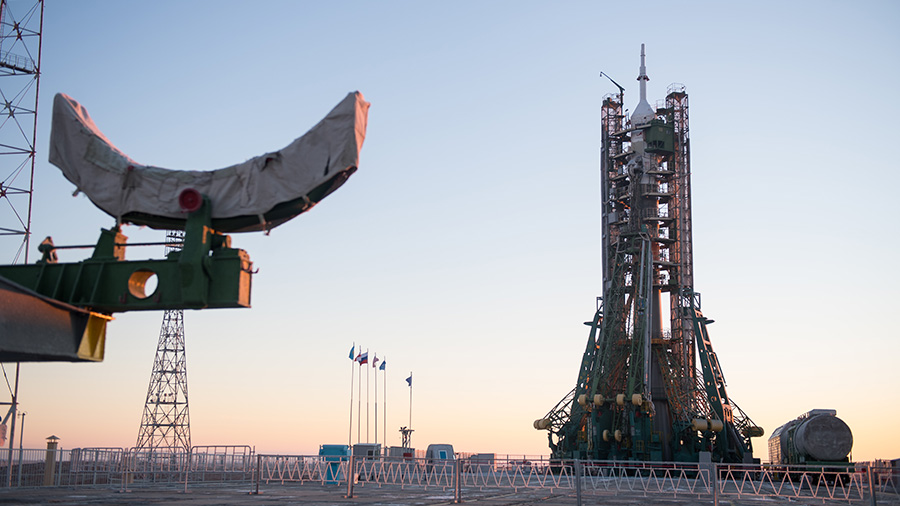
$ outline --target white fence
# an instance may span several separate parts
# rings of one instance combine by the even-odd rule
[[[466,490],[545,490],[551,493],[574,493],[580,505],[582,495],[602,495],[692,497],[718,502],[718,498],[788,498],[798,500],[860,502],[883,496],[889,501],[900,501],[900,473],[884,462],[851,465],[842,467],[781,466],[680,463],[641,463],[618,461],[538,461],[493,459],[487,460],[336,457],[257,455],[259,472],[256,476],[255,492],[260,486],[293,482],[338,485],[338,494],[346,487],[346,497],[352,497],[368,486],[431,487],[454,491],[454,501],[463,501]]]
[[[80,448],[69,450],[0,450],[0,487],[76,486],[104,486],[126,490],[133,486],[180,485],[221,482],[252,482],[255,462],[253,451],[250,446],[205,446],[192,448],[190,452],[173,453],[132,448]]]
[[[452,490],[456,502],[477,491],[508,491],[539,490],[576,497],[579,505],[583,496],[603,496],[694,498],[717,503],[720,498],[788,498],[802,503],[837,501],[848,503],[900,503],[900,471],[888,462],[859,463],[840,467],[787,466],[607,461],[551,461],[544,458],[497,458],[485,454],[446,459],[290,455],[256,455],[249,446],[203,446],[184,453],[167,453],[121,448],[86,448],[65,450],[0,450],[0,488],[54,486],[72,487],[95,486],[127,491],[134,487],[187,487],[205,484],[229,483],[258,493],[261,486],[271,487],[291,483],[333,486],[335,495],[345,496],[364,495],[368,486]]]

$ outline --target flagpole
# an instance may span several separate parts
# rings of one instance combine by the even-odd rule
[[[370,389],[369,388],[369,382],[368,378],[369,378],[368,368],[366,368],[366,372],[367,404],[367,438],[366,442],[369,443],[369,436],[370,432],[369,427],[369,416],[370,412],[369,393]],[[367,348],[367,356],[369,350]]]
[[[410,372],[410,380],[409,384],[410,390],[409,414],[409,428],[412,429],[412,403],[413,399],[412,378],[412,372]]]
[[[375,400],[374,409],[374,416],[375,420],[374,427],[375,444],[378,445],[378,408],[377,385],[377,360],[377,353],[373,362],[373,366],[375,378],[374,383]]]
[[[357,421],[358,433],[357,440],[357,444],[359,444],[361,439],[361,385],[361,381],[362,371],[358,378],[358,398]],[[360,362],[361,353],[357,358],[357,362]],[[358,365],[362,366],[359,363],[355,365]]]
[[[387,445],[386,430],[387,425],[386,420],[386,391],[387,393],[386,384],[386,364],[385,359],[382,359],[383,365],[385,365],[385,371],[383,377],[384,394],[383,413],[384,422],[383,425],[383,444]]]
[[[350,401],[349,410],[350,416],[349,420],[348,441],[348,446],[352,446],[352,416],[353,412],[352,408],[353,392],[352,384],[354,379],[355,371],[355,360],[351,360],[351,372],[350,395]],[[353,347],[350,354],[353,355]]]

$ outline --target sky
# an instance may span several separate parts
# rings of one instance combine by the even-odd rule
[[[900,80],[900,4],[888,1],[707,2],[495,1],[416,2],[412,1],[131,2],[46,0],[32,229],[35,239],[52,236],[56,244],[90,244],[114,220],[92,205],[47,160],[52,97],[62,91],[81,103],[112,142],[138,162],[176,169],[217,169],[281,148],[308,130],[350,91],[359,90],[372,103],[359,171],[313,210],[266,234],[234,234],[233,246],[246,249],[259,272],[253,278],[253,308],[186,311],[185,324],[192,440],[195,445],[248,444],[263,452],[313,454],[321,444],[356,442],[357,426],[350,427],[351,345],[387,360],[386,375],[378,375],[379,442],[384,442],[382,414],[387,413],[387,444],[400,445],[399,427],[410,423],[410,392],[404,379],[413,373],[412,446],[451,442],[457,451],[548,455],[546,433],[531,426],[573,388],[601,284],[599,152],[601,98],[617,91],[600,70],[626,87],[626,106],[636,106],[640,43],[646,43],[649,102],[664,98],[669,83],[683,83],[690,97],[690,118],[695,288],[699,293],[731,397],[767,434],[755,442],[755,456],[766,458],[766,439],[776,427],[813,408],[835,409],[854,432],[853,459],[900,458],[900,371],[900,332],[891,314],[900,300],[900,277],[893,261],[900,244],[894,230],[896,166],[889,144],[899,133],[900,104],[891,91]],[[118,313],[109,326],[103,363],[22,364],[20,392],[25,447],[41,448],[52,433],[63,447],[132,447],[136,440],[162,318],[161,312]],[[130,226],[123,231],[133,242],[162,240],[163,232]],[[362,441],[374,442],[374,422],[363,399]],[[128,252],[129,259],[163,255],[152,249]],[[62,261],[79,261],[87,251],[62,254]],[[374,410],[374,375],[370,380],[370,413]]]

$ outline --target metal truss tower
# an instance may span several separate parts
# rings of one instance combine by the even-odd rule
[[[727,397],[722,372],[706,331],[707,320],[700,311],[700,297],[694,290],[692,242],[690,149],[688,97],[682,84],[670,85],[664,102],[652,108],[646,100],[646,72],[642,46],[640,74],[641,98],[630,118],[624,113],[623,92],[603,98],[601,109],[601,167],[603,296],[599,300],[575,388],[546,417],[535,421],[535,429],[548,430],[553,457],[653,461],[697,461],[701,452],[710,452],[712,459],[738,463],[752,457],[751,437],[761,436],[761,430]]]
[[[159,337],[158,345],[147,393],[136,448],[147,451],[165,453],[189,452],[191,447],[189,406],[183,318],[183,310],[166,310],[164,315]],[[167,240],[166,253],[180,250],[184,237],[184,231],[167,231]]]
[[[26,262],[29,250],[35,158],[35,145],[40,75],[41,41],[44,1],[18,1],[0,0],[0,236],[3,240],[4,255],[11,251],[11,263]]]
[[[0,250],[10,263],[27,262],[29,250],[35,161],[35,145],[39,91],[43,13],[43,0],[18,1],[11,4],[8,0],[0,0]],[[9,471],[3,478],[8,487],[12,482],[12,451],[16,430],[20,365],[16,363],[15,388],[10,391],[10,402],[0,403],[9,406],[8,413],[0,415],[4,424],[9,422],[9,460],[7,464]],[[7,376],[4,366],[2,375]]]

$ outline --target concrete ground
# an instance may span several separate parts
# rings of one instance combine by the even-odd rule
[[[0,489],[0,505],[55,505],[64,506],[109,505],[181,505],[185,506],[240,505],[337,505],[358,506],[441,505],[453,503],[453,491],[434,488],[426,490],[420,487],[357,487],[353,498],[344,498],[347,488],[308,484],[262,485],[259,495],[250,494],[250,485],[193,485],[186,494],[181,487],[134,488],[129,493],[107,488],[48,488]],[[576,506],[577,500],[573,493],[552,493],[546,490],[474,490],[463,489],[462,494],[464,504],[487,506],[533,505],[538,506]],[[713,505],[713,498],[681,495],[675,498],[664,496],[618,495],[592,495],[584,494],[582,505],[628,505],[637,504],[655,506],[694,505]],[[817,505],[848,504],[847,501],[809,502],[784,498],[740,498],[723,497],[718,501],[721,506],[764,506],[813,504]],[[878,506],[900,506],[900,497],[878,497]],[[867,499],[849,504],[870,505]]]

